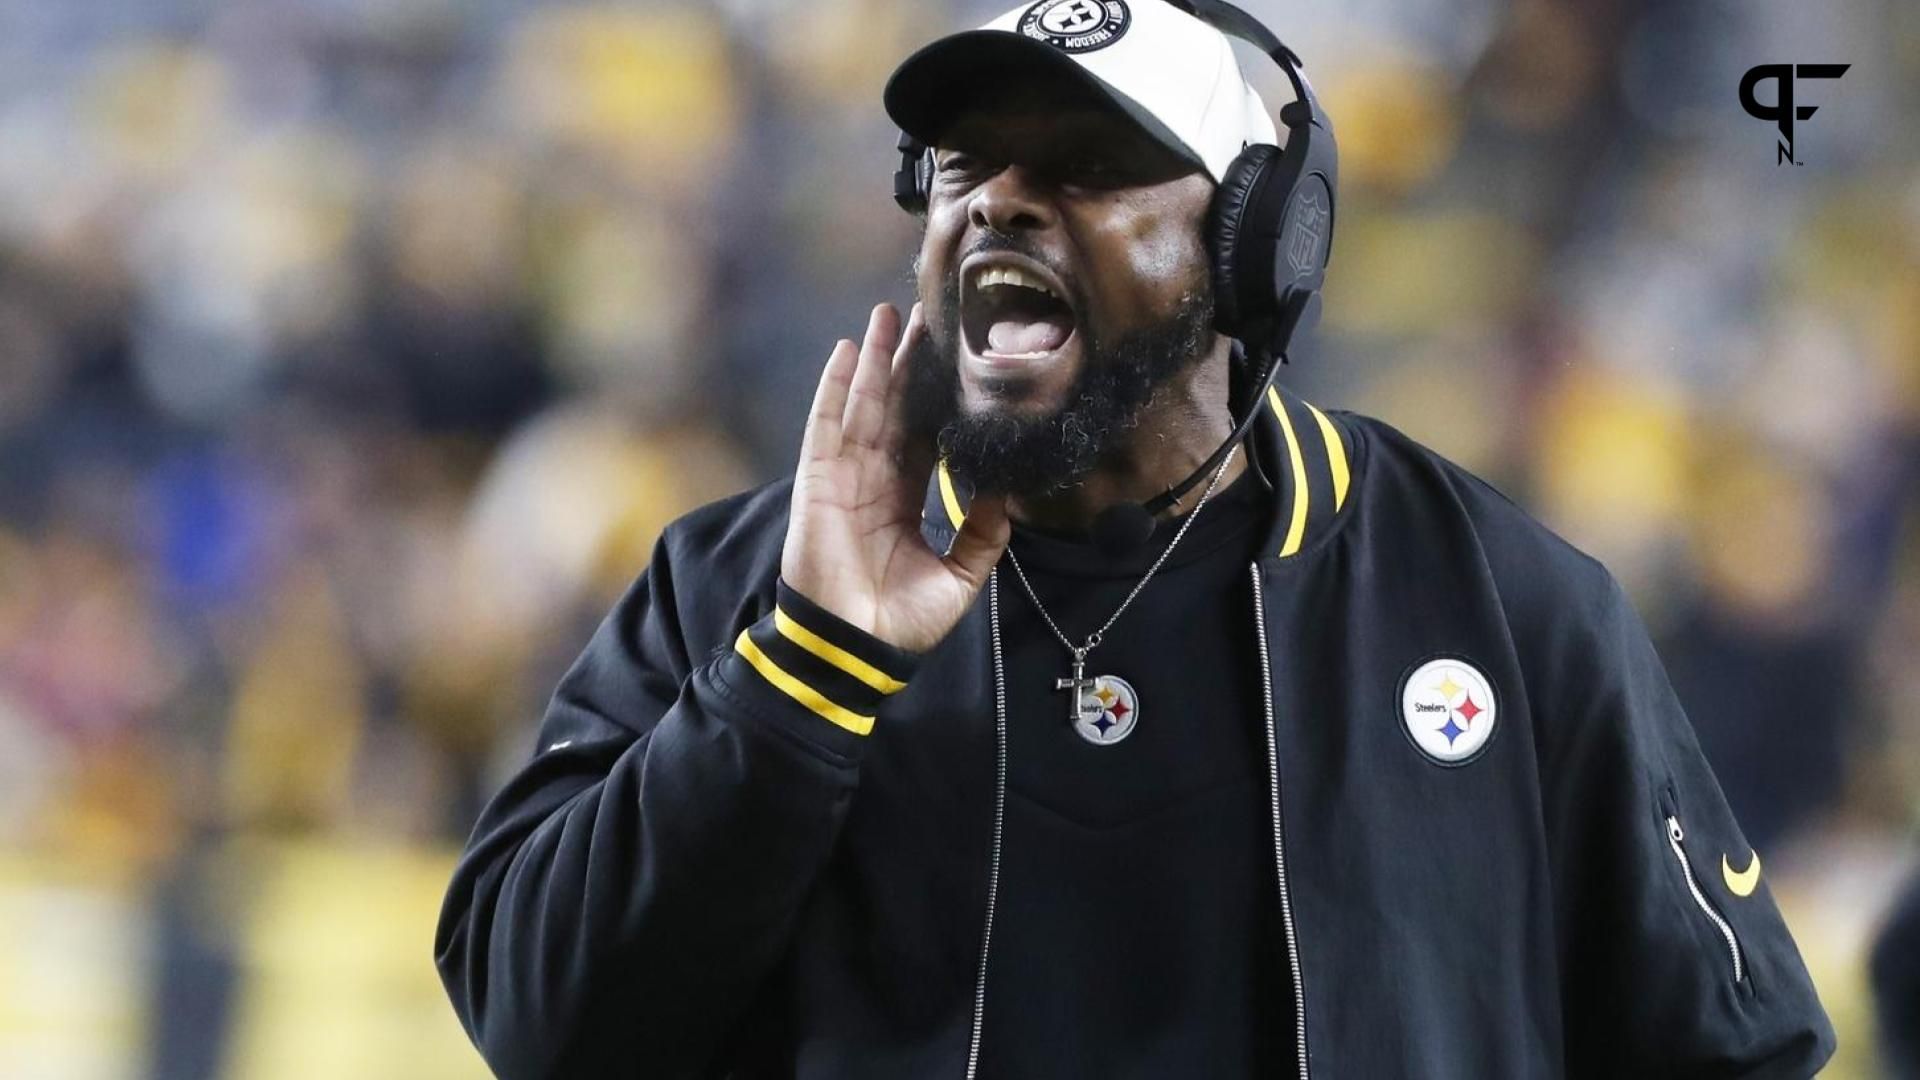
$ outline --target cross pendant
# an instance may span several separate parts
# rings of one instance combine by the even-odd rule
[[[1072,664],[1072,677],[1056,679],[1056,689],[1071,691],[1069,714],[1069,721],[1077,722],[1081,716],[1082,694],[1096,685],[1096,680],[1084,677],[1084,652],[1076,650]]]

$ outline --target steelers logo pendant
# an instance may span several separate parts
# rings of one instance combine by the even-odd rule
[[[1102,675],[1085,681],[1079,688],[1079,710],[1074,722],[1074,728],[1081,737],[1093,744],[1105,746],[1120,742],[1134,730],[1139,718],[1139,701],[1136,691],[1128,682],[1116,676]]]

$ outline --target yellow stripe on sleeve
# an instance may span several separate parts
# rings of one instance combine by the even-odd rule
[[[874,718],[857,714],[834,703],[780,667],[760,650],[744,629],[736,641],[735,650],[772,685],[812,711],[835,724],[859,735],[869,735],[874,724]]]
[[[1298,552],[1303,539],[1306,526],[1309,494],[1304,460],[1295,431],[1276,389],[1268,387],[1268,401],[1282,427],[1290,458],[1293,481],[1293,503],[1289,530],[1279,555],[1286,558]]]
[[[959,503],[952,479],[943,459],[938,463],[937,470],[939,487],[946,513],[953,528],[959,529],[966,516]]]
[[[828,641],[799,623],[777,606],[775,612],[775,626],[782,635],[806,651],[882,694],[892,694],[904,689],[906,684],[893,678],[844,649]]]
[[[1316,407],[1307,402],[1308,408],[1316,420],[1326,445],[1332,477],[1336,511],[1342,508],[1350,483],[1349,467],[1344,446],[1338,432],[1327,417]]]

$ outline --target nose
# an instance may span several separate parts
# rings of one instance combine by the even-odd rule
[[[1009,164],[976,187],[971,197],[968,210],[969,221],[975,227],[1003,232],[1028,231],[1046,228],[1054,222],[1054,212],[1044,180],[1025,165]]]

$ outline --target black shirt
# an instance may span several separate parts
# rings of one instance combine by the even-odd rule
[[[1054,684],[1070,674],[1070,654],[1048,628],[1010,566],[1003,564],[1000,584],[1008,700],[1008,780],[998,904],[988,979],[981,1073],[990,1077],[1077,1077],[1266,1076],[1290,1069],[1291,991],[1280,927],[1258,648],[1249,566],[1269,525],[1270,496],[1250,469],[1207,502],[1173,554],[1087,658],[1086,676],[1119,675],[1138,695],[1131,727],[1120,740],[1098,745],[1074,730],[1068,693]],[[1137,555],[1115,559],[1072,539],[1016,525],[1012,548],[1054,621],[1077,644],[1110,616],[1173,536],[1179,521],[1164,522]]]

